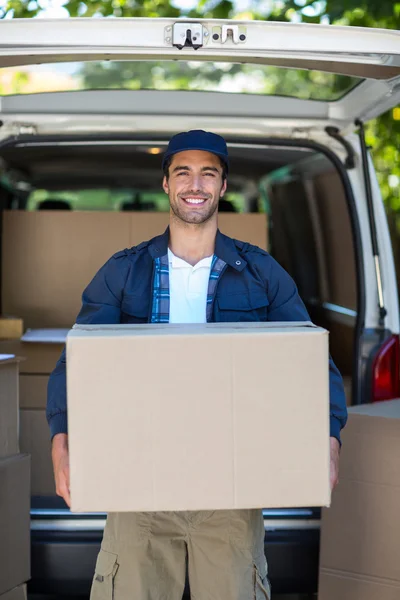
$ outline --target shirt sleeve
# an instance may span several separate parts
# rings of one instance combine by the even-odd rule
[[[268,291],[269,305],[268,320],[273,321],[312,321],[305,306],[299,295],[297,288],[293,280],[285,270],[270,256],[271,264],[268,280]],[[330,403],[330,435],[336,438],[341,444],[340,433],[341,429],[345,426],[347,419],[347,409],[342,376],[329,355],[329,381]]]
[[[83,292],[81,309],[75,321],[79,324],[111,324],[120,322],[122,296],[130,265],[126,255],[121,258],[112,257],[97,273],[93,279]],[[51,439],[58,433],[67,433],[67,403],[66,380],[66,351],[65,347],[49,379],[47,393],[47,402],[46,415],[50,429]]]

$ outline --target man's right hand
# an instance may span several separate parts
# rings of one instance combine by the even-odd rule
[[[70,476],[69,459],[68,438],[67,434],[60,433],[55,435],[52,441],[52,454],[53,468],[57,495],[62,497],[68,506],[69,508],[71,506],[70,493]]]

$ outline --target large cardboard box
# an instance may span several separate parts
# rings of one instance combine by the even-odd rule
[[[7,592],[27,581],[30,577],[30,456],[22,454],[6,458],[0,460],[0,566],[0,594]]]
[[[398,600],[400,596],[400,467],[400,400],[350,407],[348,423],[342,434],[343,443],[341,455],[339,484],[333,494],[331,508],[323,510],[321,538],[319,600]]]
[[[0,600],[27,600],[27,588],[26,583],[22,585],[18,586],[9,591],[4,594],[0,594]]]
[[[27,328],[51,327],[72,327],[81,305],[81,294],[100,267],[116,252],[163,233],[168,225],[169,213],[156,213],[97,211],[20,211],[10,210],[3,213],[2,268],[2,308],[8,314],[14,314],[23,318]],[[219,224],[222,233],[267,249],[267,214],[250,214],[220,213]]]
[[[19,361],[15,357],[6,355],[0,355],[0,458],[19,453],[19,406],[18,402],[19,378]]]
[[[305,323],[222,323],[199,325],[142,325],[76,326],[67,337],[67,380],[72,509],[76,511],[129,511],[227,509],[235,508],[321,506],[330,503],[329,459],[328,336],[326,331]]]

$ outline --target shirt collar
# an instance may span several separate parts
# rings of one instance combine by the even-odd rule
[[[233,239],[221,233],[219,229],[217,231],[215,247],[215,255],[237,271],[241,271],[246,267],[247,263],[239,254]],[[154,238],[149,246],[149,252],[153,259],[157,258],[168,254],[169,230],[169,226],[163,234]]]
[[[192,265],[175,255],[174,255],[172,251],[168,247],[168,261],[170,265],[174,268],[186,268],[195,269],[203,267],[209,268],[212,262],[213,256],[206,257],[200,260],[196,265]]]

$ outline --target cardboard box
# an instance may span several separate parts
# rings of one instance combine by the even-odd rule
[[[309,324],[299,323],[226,323],[198,325],[142,325],[76,326],[67,337],[67,380],[72,509],[76,511],[206,510],[263,507],[322,506],[330,503],[329,463],[328,333]]]
[[[343,376],[343,383],[345,394],[347,407],[350,407],[352,404],[352,378],[347,376]]]
[[[23,320],[20,318],[4,316],[0,316],[0,339],[20,339],[23,334]]]
[[[30,456],[22,454],[0,460],[0,540],[0,594],[7,592],[27,581],[30,577]]]
[[[343,442],[340,467],[340,482],[333,494],[331,508],[323,510],[321,538],[319,600],[394,600],[400,599],[400,520],[399,516],[400,498],[400,400],[350,407],[348,423],[342,434]]]
[[[27,453],[31,455],[31,494],[34,496],[41,496],[56,495],[51,453],[50,429],[47,422],[45,410],[30,410],[22,409],[20,412],[20,444],[21,452]]]
[[[20,211],[10,210],[3,213],[2,289],[3,309],[7,314],[21,315],[27,328],[50,327],[72,327],[81,305],[81,296],[84,289],[92,279],[99,268],[116,252],[163,233],[168,225],[169,213],[155,213],[95,211]],[[222,213],[219,217],[219,224],[222,232],[235,238],[249,242],[267,248],[267,216],[263,214],[242,214]]]
[[[9,591],[4,594],[0,594],[0,600],[27,600],[27,588],[26,583],[22,585],[18,586]]]
[[[19,380],[19,361],[15,357],[9,358],[5,355],[0,355],[0,458],[19,453],[19,404],[18,400]]]
[[[20,365],[20,373],[25,374],[38,374],[49,375],[55,367],[64,347],[64,344],[48,342],[44,343],[34,342],[25,342],[13,340],[7,341],[0,341],[0,352],[13,354],[20,358],[24,358]]]
[[[20,409],[45,409],[47,404],[47,390],[49,375],[27,374],[21,374],[19,380],[19,403]]]

